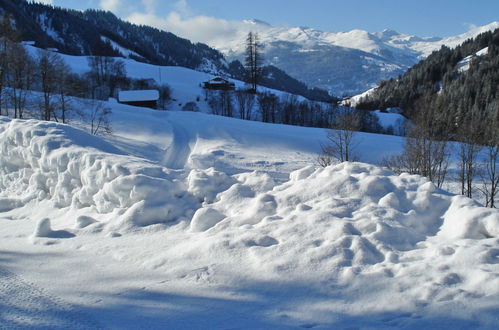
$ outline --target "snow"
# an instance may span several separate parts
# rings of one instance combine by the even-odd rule
[[[343,163],[324,168],[315,167],[314,158],[325,138],[325,130],[245,121],[200,113],[141,109],[115,103],[106,103],[112,110],[113,135],[96,137],[72,126],[34,120],[0,119],[0,223],[0,248],[2,283],[0,287],[0,321],[5,327],[118,328],[324,328],[494,328],[499,324],[497,302],[499,295],[499,211],[482,207],[472,200],[440,190],[423,176],[399,175],[367,163]],[[389,154],[401,151],[403,138],[370,134],[358,134],[362,160],[374,163]]]
[[[118,98],[119,102],[123,102],[144,101],[157,101],[159,98],[159,92],[156,90],[130,90],[128,91],[120,91],[118,94]]]
[[[396,113],[386,112],[382,112],[378,110],[374,111],[374,112],[377,117],[378,117],[380,124],[384,129],[387,129],[391,127],[392,129],[396,129],[404,125],[406,119],[403,115]]]
[[[114,41],[106,37],[102,36],[101,35],[101,40],[105,42],[109,42],[115,50],[119,51],[122,55],[128,58],[132,56],[139,58],[141,57],[139,54],[129,49],[123,47]]]
[[[319,169],[314,162],[327,133],[322,129],[252,122],[206,114],[209,106],[200,99],[201,112],[159,111],[103,101],[111,110],[112,135],[94,136],[86,133],[87,125],[75,118],[71,126],[58,123],[0,117],[0,288],[0,328],[187,328],[191,329],[388,328],[497,328],[499,324],[499,211],[483,207],[473,200],[441,190],[422,176],[398,175],[374,165],[387,156],[400,153],[405,141],[401,137],[360,133],[355,138],[362,163],[342,163]],[[171,110],[204,94],[200,84],[213,76],[184,68],[155,66],[124,59],[128,75],[137,78],[150,78],[170,84],[174,100]],[[63,56],[73,69],[83,73],[89,68],[85,57]],[[383,125],[392,123],[399,114],[377,113]],[[89,104],[74,98],[74,106],[84,111]]]
[[[457,69],[459,73],[462,73],[468,71],[471,65],[472,60],[476,57],[486,55],[488,52],[488,47],[485,47],[476,53],[468,56],[464,58],[464,59],[457,63]]]
[[[376,90],[376,88],[372,88],[360,94],[353,96],[342,101],[342,105],[347,106],[356,107],[357,105],[361,100],[361,99],[370,95]]]

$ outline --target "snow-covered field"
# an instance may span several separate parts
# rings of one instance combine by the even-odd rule
[[[179,110],[186,102],[197,101],[201,112],[157,111],[107,102],[103,105],[112,109],[112,135],[89,136],[84,124],[74,117],[71,126],[41,121],[0,118],[0,328],[41,328],[274,329],[305,328],[328,329],[387,328],[422,329],[497,328],[499,324],[499,211],[484,208],[472,200],[440,190],[421,176],[396,175],[373,165],[388,155],[400,153],[404,142],[401,137],[360,133],[356,136],[361,163],[339,164],[324,169],[315,167],[316,156],[326,137],[325,130],[246,121],[210,115],[200,84],[213,76],[179,67],[161,67],[125,60],[128,76],[166,82],[172,87],[171,110]],[[74,71],[82,74],[89,70],[85,57],[63,56]],[[379,113],[383,126],[395,124],[399,115]],[[85,110],[89,103],[74,99],[74,106]]]
[[[72,328],[245,329],[313,328],[318,329],[394,328],[415,329],[430,328],[449,329],[472,328],[491,329],[499,326],[499,210],[485,209],[472,200],[442,191],[420,176],[399,175],[367,163],[346,163],[324,168],[314,167],[315,156],[325,138],[324,130],[245,121],[192,112],[156,111],[110,103],[113,113],[111,120],[115,134],[97,137],[72,126],[34,120],[0,119],[0,327]],[[403,138],[359,133],[359,148],[362,161],[373,163],[401,149]]]

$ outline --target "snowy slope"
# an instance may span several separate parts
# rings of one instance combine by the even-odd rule
[[[70,126],[33,120],[0,120],[0,240],[1,274],[6,274],[0,288],[0,325],[8,327],[92,328],[246,328],[407,328],[493,328],[498,326],[499,272],[499,210],[484,209],[474,201],[442,191],[420,176],[401,175],[364,163],[340,164],[323,169],[313,167],[314,157],[326,135],[323,130],[244,121],[199,113],[150,110],[107,102],[113,111],[112,121],[114,136],[96,137]],[[359,142],[363,161],[375,162],[385,154],[400,152],[402,138],[361,133]]]
[[[324,88],[339,96],[357,94],[375,86],[378,81],[396,76],[404,72],[411,66],[443,45],[454,47],[469,39],[483,32],[499,28],[499,22],[493,22],[484,26],[474,28],[463,34],[447,38],[429,37],[421,37],[404,34],[391,30],[371,33],[363,30],[355,30],[344,32],[325,32],[306,27],[277,27],[255,20],[249,20],[241,24],[241,29],[224,38],[218,37],[208,42],[212,46],[220,50],[230,58],[240,58],[244,52],[246,34],[250,31],[258,32],[261,42],[264,47],[264,54],[266,61],[284,70],[292,76],[310,85]]]
[[[114,59],[124,61],[127,77],[138,79],[153,79],[158,85],[166,84],[171,88],[173,101],[168,105],[168,110],[182,110],[183,105],[189,102],[196,102],[201,112],[209,113],[211,110],[205,99],[205,89],[202,87],[203,83],[215,77],[218,77],[217,73],[209,73],[178,66],[159,66],[136,61],[132,59],[118,58]],[[58,54],[71,69],[75,73],[84,74],[89,72],[88,57],[84,56],[74,56],[63,54]],[[280,97],[289,93],[264,87],[259,87],[259,91],[263,92],[268,91]],[[236,88],[246,88],[245,83],[241,81],[224,77],[235,84]],[[39,49],[29,45],[24,46],[33,56],[37,56]],[[299,101],[306,99],[301,96],[297,96]]]

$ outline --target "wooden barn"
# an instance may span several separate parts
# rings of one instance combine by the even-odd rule
[[[159,98],[159,94],[158,90],[131,90],[129,91],[120,91],[118,95],[118,102],[124,104],[135,106],[153,108],[151,109],[156,109],[158,105]]]
[[[235,84],[225,79],[220,77],[216,77],[206,82],[204,82],[204,87],[205,89],[216,90],[235,90]]]

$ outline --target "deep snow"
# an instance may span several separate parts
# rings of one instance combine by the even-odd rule
[[[311,328],[493,328],[499,326],[499,211],[483,208],[472,200],[442,191],[420,176],[399,175],[366,163],[344,163],[322,169],[314,167],[314,159],[325,136],[324,130],[244,121],[199,113],[151,110],[111,103],[113,136],[94,137],[72,126],[34,120],[0,119],[0,256],[1,260],[0,319],[2,326],[69,328]],[[399,152],[404,139],[370,134],[358,134],[362,160],[373,163],[387,154]]]
[[[112,110],[113,135],[90,136],[84,123],[75,118],[71,126],[35,120],[0,119],[0,327],[75,328],[187,328],[192,329],[267,328],[478,328],[487,329],[499,326],[499,211],[484,208],[472,200],[440,190],[424,178],[404,174],[399,176],[373,165],[386,156],[402,151],[403,137],[359,133],[356,138],[361,163],[339,164],[324,169],[315,167],[315,158],[326,135],[323,129],[267,124],[209,115],[200,84],[213,76],[177,67],[157,67],[125,59],[128,76],[167,82],[172,88],[171,110],[180,109],[185,102],[196,101],[202,113],[152,110],[105,102]],[[88,71],[87,58],[64,56],[75,72]],[[380,114],[384,126],[393,124],[396,114]],[[74,106],[87,111],[88,103],[74,100]]]

